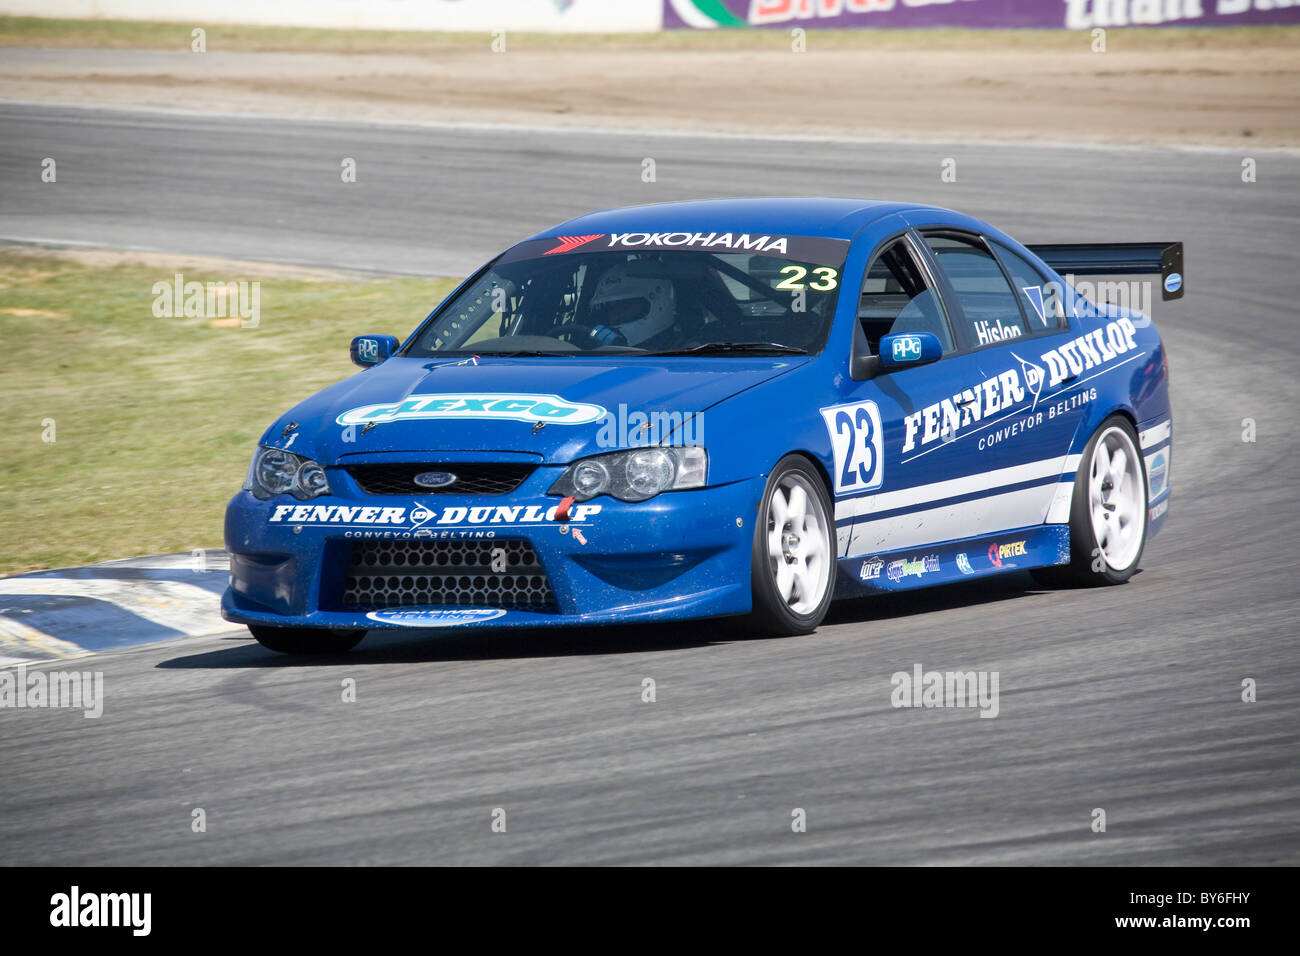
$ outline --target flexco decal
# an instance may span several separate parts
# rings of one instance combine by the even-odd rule
[[[601,405],[570,402],[552,394],[474,393],[470,394],[423,394],[411,395],[401,401],[362,406],[345,411],[336,418],[337,423],[344,426],[412,420],[461,419],[503,420],[560,425],[580,425],[600,421],[608,411]]]

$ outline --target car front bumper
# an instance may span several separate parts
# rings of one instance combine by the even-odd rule
[[[511,494],[467,497],[449,495],[373,496],[345,486],[339,494],[301,502],[286,495],[263,501],[242,490],[227,504],[225,542],[230,555],[230,585],[222,598],[222,615],[232,622],[257,625],[343,629],[477,627],[545,627],[675,620],[742,614],[751,610],[750,568],[754,521],[765,482],[761,477],[711,488],[664,493],[646,502],[628,503],[605,497],[572,506],[569,521],[554,519],[559,499],[544,493],[563,469],[542,467]],[[548,608],[488,610],[493,604],[392,603],[390,609],[344,606],[343,595],[355,544],[368,541],[415,542],[424,541],[525,542],[533,548],[555,598]]]

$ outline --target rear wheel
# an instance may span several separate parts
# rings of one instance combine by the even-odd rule
[[[1070,529],[1071,557],[1069,564],[1036,570],[1033,575],[1045,584],[1082,586],[1119,584],[1125,582],[1136,572],[1146,541],[1148,505],[1147,479],[1136,433],[1127,418],[1114,416],[1104,422],[1085,449],[1076,478],[1071,510]]]
[[[815,467],[802,456],[790,455],[780,461],[769,476],[756,523],[752,555],[753,624],[763,632],[781,635],[809,634],[822,622],[831,601],[836,576],[831,499]]]
[[[316,628],[274,627],[269,626],[249,625],[248,629],[262,646],[280,653],[298,655],[315,655],[344,653],[356,646],[366,634],[366,630],[336,630]]]

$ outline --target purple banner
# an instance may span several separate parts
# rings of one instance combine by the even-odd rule
[[[1133,26],[1220,26],[1300,23],[1300,0],[664,0],[664,28],[741,28],[756,27],[795,28],[927,28],[934,27],[1091,29]]]

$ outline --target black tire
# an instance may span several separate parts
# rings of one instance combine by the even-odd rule
[[[1137,434],[1128,417],[1114,414],[1104,421],[1090,439],[1082,455],[1074,486],[1069,526],[1071,556],[1068,564],[1036,569],[1030,572],[1040,584],[1053,587],[1090,587],[1122,584],[1129,580],[1138,569],[1145,546],[1148,522],[1149,484]],[[1135,553],[1121,567],[1112,566],[1099,543],[1091,513],[1091,482],[1093,461],[1099,441],[1116,431],[1126,434],[1140,481],[1141,498],[1139,510],[1141,525]]]
[[[783,636],[803,635],[813,632],[825,617],[833,596],[837,571],[833,505],[821,475],[809,460],[799,455],[787,455],[773,468],[761,499],[755,524],[751,563],[751,581],[754,608],[747,622],[761,633]],[[805,575],[814,579],[810,586],[812,593],[792,602],[778,591],[776,563],[769,550],[769,537],[774,530],[773,493],[787,482],[793,482],[804,490],[811,514],[815,510],[824,556],[824,576],[820,573]],[[811,572],[810,563],[800,565]],[[796,543],[802,540],[795,534]]]
[[[359,643],[366,634],[366,630],[336,630],[316,628],[275,627],[249,625],[248,629],[261,646],[280,653],[295,655],[316,655],[339,654],[349,651]]]

